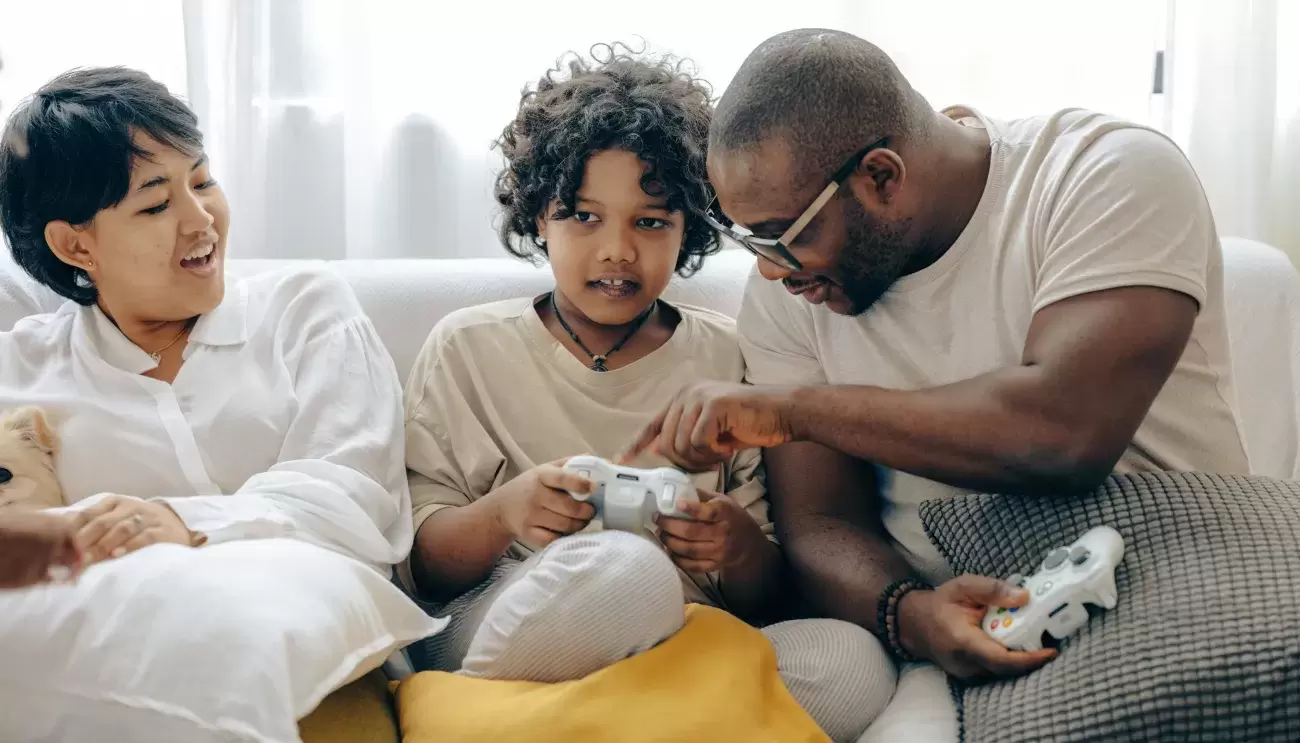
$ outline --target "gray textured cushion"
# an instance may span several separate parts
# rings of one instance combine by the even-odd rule
[[[955,571],[1003,577],[1015,572],[1031,575],[1051,548],[1066,545],[1094,525],[1110,525],[1125,539],[1126,555],[1116,574],[1119,602],[1113,611],[1098,613],[1077,634],[1063,642],[1059,656],[1043,668],[1022,678],[954,687],[966,743],[1018,741],[1300,741],[1300,483],[1259,478],[1177,473],[1112,476],[1100,490],[1088,496],[1056,499],[974,494],[921,505],[921,516],[928,534]]]

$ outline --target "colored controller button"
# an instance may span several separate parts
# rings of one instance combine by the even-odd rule
[[[999,626],[1001,620],[995,619],[990,623],[990,630],[996,630]]]
[[[1010,628],[1012,624],[1012,620],[1009,616],[1008,618],[1004,619],[1002,623],[1004,628]]]

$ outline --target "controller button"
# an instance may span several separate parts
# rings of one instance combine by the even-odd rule
[[[1000,624],[1000,620],[996,619],[991,622],[990,626],[990,630],[996,630]]]
[[[1002,614],[1006,612],[1006,609],[1004,608],[999,607],[996,613],[998,614]]]
[[[1077,546],[1073,549],[1072,549],[1069,556],[1072,563],[1076,565],[1081,565],[1091,557],[1091,552],[1085,547],[1081,546]]]
[[[1017,612],[1019,607],[1013,607],[1009,609],[1009,612],[1013,614]]]
[[[1017,587],[1023,587],[1026,581],[1025,577],[1021,574],[1015,573],[1007,578],[1006,582]]]
[[[1052,587],[1053,585],[1051,581],[1046,581],[1035,591],[1036,595],[1041,596],[1048,592]]]
[[[1011,627],[1012,623],[1012,619],[1008,617],[1008,618],[1004,619],[1002,623],[1004,629]]]
[[[1050,553],[1045,559],[1042,566],[1046,570],[1053,570],[1061,566],[1071,554],[1063,548],[1058,548]]]
[[[590,479],[591,475],[590,471],[585,469],[577,471],[579,476],[585,479]]]
[[[675,485],[671,484],[665,484],[663,494],[665,498],[671,501],[675,499],[676,489]]]

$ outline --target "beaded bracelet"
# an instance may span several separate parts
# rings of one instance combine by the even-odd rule
[[[878,601],[877,624],[878,634],[882,636],[889,651],[905,663],[918,660],[902,646],[899,635],[898,608],[904,596],[913,590],[932,590],[933,586],[913,578],[905,578],[893,582],[882,592]]]

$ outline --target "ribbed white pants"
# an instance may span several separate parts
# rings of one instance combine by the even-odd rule
[[[553,682],[580,678],[615,662],[653,647],[678,631],[684,624],[684,599],[677,569],[659,546],[642,537],[612,530],[564,537],[523,562],[504,560],[485,582],[436,613],[452,620],[447,628],[426,642],[427,657],[416,664],[423,669],[455,671],[476,677]],[[762,629],[775,648],[779,671],[790,693],[834,741],[855,741],[892,699],[897,679],[896,666],[876,637],[856,625],[826,618],[782,622]]]

